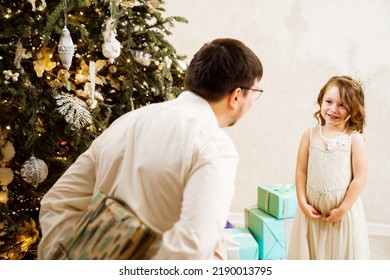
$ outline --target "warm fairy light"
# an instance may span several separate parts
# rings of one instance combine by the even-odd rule
[[[11,130],[11,128],[8,124],[8,126],[6,126],[6,129]]]
[[[83,12],[80,12],[80,15],[83,16],[84,15]]]

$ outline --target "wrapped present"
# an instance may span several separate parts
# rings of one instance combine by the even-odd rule
[[[258,260],[258,244],[248,229],[249,228],[226,228],[225,230],[227,241],[227,260]]]
[[[282,219],[278,219],[268,214],[261,210],[256,208],[246,209],[245,211],[247,227],[252,234],[259,246],[259,259],[263,260],[282,259],[286,259],[286,244],[285,221]]]
[[[297,202],[296,190],[295,185],[291,184],[281,184],[277,185],[273,185],[269,186],[265,185],[258,186],[258,208],[271,215],[279,219],[285,219],[294,217],[296,212],[298,203]]]

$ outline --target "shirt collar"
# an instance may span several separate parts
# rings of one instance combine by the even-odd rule
[[[218,120],[213,110],[208,101],[203,98],[200,96],[190,91],[184,91],[176,98],[180,101],[197,105],[203,116],[209,120],[207,121],[213,122],[210,124],[214,124],[214,125],[219,127]]]

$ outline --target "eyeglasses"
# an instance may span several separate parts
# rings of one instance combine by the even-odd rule
[[[251,88],[241,87],[242,89],[247,90],[251,90],[255,92],[253,96],[254,101],[255,100],[259,99],[259,98],[263,92],[263,90],[261,89]]]

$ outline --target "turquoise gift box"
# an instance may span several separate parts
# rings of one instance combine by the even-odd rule
[[[296,190],[295,185],[291,184],[280,184],[276,185],[264,185],[258,186],[258,208],[271,215],[279,219],[285,219],[294,217],[296,212],[298,203],[297,202]]]
[[[258,259],[263,260],[282,259],[286,259],[286,244],[285,221],[281,219],[277,219],[261,210],[256,208],[251,209],[245,209],[246,220],[246,224],[250,232],[251,232],[259,246],[259,255]]]
[[[230,228],[225,230],[227,241],[227,260],[258,260],[258,244],[250,232],[248,228]]]

